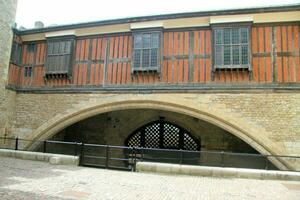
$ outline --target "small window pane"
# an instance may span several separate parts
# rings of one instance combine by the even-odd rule
[[[145,49],[143,50],[142,61],[142,67],[149,67],[150,55],[150,50],[149,49]]]
[[[215,49],[215,64],[218,65],[222,65],[222,46],[216,46]]]
[[[134,68],[139,68],[141,63],[140,64],[141,56],[141,50],[134,50]]]
[[[158,49],[152,49],[151,52],[151,67],[155,67],[158,66]]]
[[[142,48],[142,36],[140,35],[135,35],[134,38],[134,48]]]
[[[242,48],[242,64],[249,64],[248,57],[248,45],[243,45]]]
[[[159,34],[158,33],[154,33],[153,35],[152,33],[151,42],[151,48],[158,48],[159,46]]]
[[[231,43],[230,40],[230,35],[231,29],[226,28],[225,30],[224,28],[224,44],[230,44]]]
[[[244,43],[248,43],[248,29],[246,28],[241,28],[241,42]]]
[[[218,29],[216,30],[215,31],[215,43],[218,44],[222,44],[222,30]]]
[[[239,59],[240,58],[239,51],[239,46],[237,45],[233,46],[232,45],[232,50],[233,64],[235,65],[239,65],[240,64]]]
[[[150,48],[150,34],[143,34],[143,48]]]
[[[236,44],[240,43],[239,33],[239,29],[237,28],[233,29],[232,30],[232,34],[231,32],[232,40],[232,44]]]
[[[230,56],[231,58],[230,46],[226,45],[228,46],[224,46],[224,65],[230,65]]]

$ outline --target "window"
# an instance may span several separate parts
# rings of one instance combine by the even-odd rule
[[[225,27],[223,28],[217,28],[213,29],[214,37],[214,65],[215,69],[222,68],[250,68],[249,54],[250,56],[249,41],[249,27]]]
[[[13,45],[12,47],[10,61],[15,64],[17,65],[21,65],[21,61],[22,49],[22,45],[20,43],[14,42],[13,41]]]
[[[24,70],[24,77],[32,77],[32,67],[25,67]]]
[[[46,77],[51,77],[51,75],[67,75],[67,76],[71,74],[71,59],[73,47],[74,39],[72,38],[56,38],[54,39],[48,39],[47,43],[47,47],[46,68]]]
[[[35,50],[35,44],[34,43],[31,43],[27,44],[27,52],[30,53],[34,52]]]
[[[161,33],[159,32],[145,32],[143,33],[135,33],[134,36],[134,43],[133,64],[133,71],[154,71],[158,70],[158,69],[160,65],[160,41]]]

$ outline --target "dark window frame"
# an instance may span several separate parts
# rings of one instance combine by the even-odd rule
[[[45,64],[45,76],[46,78],[57,77],[56,75],[64,75],[60,77],[71,77],[72,73],[72,68],[73,56],[76,38],[75,36],[63,36],[59,37],[47,38],[47,46]],[[54,48],[56,48],[57,47],[57,52],[55,52]],[[61,57],[63,57],[63,58],[59,60],[56,59]],[[58,66],[54,66],[59,62]],[[58,47],[57,46],[58,43]]]
[[[143,29],[139,30],[134,30],[132,33],[133,38],[132,47],[132,63],[131,61],[132,67],[132,73],[139,72],[146,72],[150,71],[155,72],[159,72],[161,68],[162,58],[162,51],[163,37],[163,33],[162,29]],[[147,51],[145,50],[149,51],[149,58],[148,65],[143,67],[143,63],[145,63],[143,56],[144,51]],[[144,43],[143,38],[144,35],[149,35],[150,33],[149,47],[144,47]],[[158,42],[156,47],[152,47],[152,39],[154,35],[158,35]],[[157,56],[156,57],[156,66],[152,65],[152,54],[156,51]],[[139,63],[140,63],[138,67],[136,65],[136,51],[140,51],[140,56]],[[141,37],[141,47],[136,47],[136,39],[137,37]]]
[[[22,44],[15,41],[14,41],[12,45],[11,53],[10,58],[10,62],[19,66],[22,64]]]
[[[213,68],[214,70],[233,69],[245,69],[250,71],[252,70],[251,37],[251,23],[233,23],[229,24],[216,24],[212,25],[212,48],[213,52],[212,53]],[[230,46],[230,64],[224,64],[224,46]],[[237,64],[233,63],[233,46],[238,46],[239,52],[239,63]],[[238,28],[239,32],[239,42],[237,43],[232,43],[232,30],[233,30]],[[245,64],[242,63],[242,47],[248,46],[247,47],[247,58],[248,62]],[[225,28],[227,30],[231,30],[230,33],[230,43],[228,44],[224,44],[224,32]],[[215,48],[218,46],[222,48],[221,53],[222,59],[221,64],[217,64],[217,60],[216,62],[217,57],[216,53],[217,49]],[[247,29],[247,43],[241,43],[242,37],[241,33],[242,29]],[[219,30],[223,31],[221,38],[222,39],[222,43],[220,44],[216,44],[217,40],[216,36],[216,32]]]
[[[33,73],[33,67],[31,66],[28,66],[24,67],[24,77],[28,77],[26,78],[31,77],[32,77]]]

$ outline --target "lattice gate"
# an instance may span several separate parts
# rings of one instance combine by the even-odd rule
[[[145,125],[132,133],[128,138],[125,143],[126,146],[133,147],[151,148],[164,149],[178,149],[196,151],[200,151],[200,141],[191,136],[189,132],[178,126],[169,122],[164,121],[160,120],[161,121],[155,121]]]

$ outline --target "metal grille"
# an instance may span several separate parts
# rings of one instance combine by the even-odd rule
[[[179,128],[176,127],[170,124],[164,124],[164,128],[163,143],[164,148],[169,149],[178,149],[179,145],[179,132],[180,132]]]
[[[176,125],[171,123],[159,120],[161,121],[156,121],[145,125],[134,132],[127,138],[126,142],[126,146],[135,147],[155,148],[168,149],[180,149],[191,150],[195,151],[200,150],[200,142],[191,136],[187,131]]]
[[[155,123],[151,125],[146,127],[144,132],[145,136],[145,147],[148,148],[159,148],[159,144],[160,130],[160,125],[159,123]]]
[[[141,143],[140,145],[141,136],[141,132],[137,132],[136,134],[132,136],[128,142],[128,146],[135,147],[140,147]]]
[[[197,151],[199,147],[198,146],[197,142],[189,135],[186,133],[184,133],[184,150],[192,150]]]

